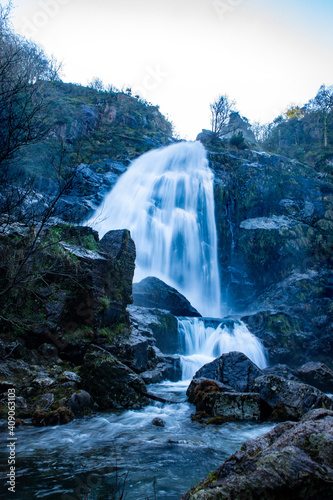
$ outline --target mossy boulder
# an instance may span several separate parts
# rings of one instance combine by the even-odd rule
[[[227,500],[235,498],[277,500],[283,499],[294,500],[329,498],[332,496],[333,470],[333,411],[319,409],[311,411],[298,423],[287,422],[278,425],[268,433],[258,438],[248,441],[219,467],[196,486],[182,496],[180,500]]]
[[[74,415],[72,411],[65,407],[59,407],[58,409],[53,411],[47,412],[40,410],[36,410],[32,416],[32,425],[39,427],[47,426],[62,425],[66,424],[70,422],[74,419]]]
[[[148,399],[142,394],[147,392],[146,387],[142,379],[133,371],[128,367],[122,363],[114,356],[103,350],[91,348],[84,357],[84,362],[80,370],[80,374],[83,386],[91,395],[93,399],[98,405],[100,409],[126,409],[131,408],[136,409],[148,404]]]

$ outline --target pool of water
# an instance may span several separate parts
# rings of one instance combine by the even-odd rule
[[[15,499],[41,498],[58,500],[83,499],[104,499],[151,500],[155,499],[176,500],[193,485],[218,466],[244,442],[270,430],[273,425],[249,423],[231,423],[220,426],[207,426],[191,421],[190,416],[196,409],[187,402],[185,393],[188,382],[165,383],[149,386],[149,391],[177,403],[155,403],[141,410],[99,414],[94,416],[75,420],[68,425],[42,428],[30,427],[19,427],[16,432],[17,439],[16,454],[17,459]],[[6,450],[1,450],[2,473],[8,471]],[[151,423],[156,416],[164,420],[165,426],[160,428]],[[8,492],[0,494],[1,499],[8,498]],[[3,426],[2,430],[5,434],[7,429]]]

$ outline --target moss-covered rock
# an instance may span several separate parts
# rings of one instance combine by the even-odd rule
[[[332,471],[333,441],[332,431],[333,427],[333,412],[326,410],[312,410],[298,423],[287,422],[278,425],[270,432],[256,439],[248,441],[219,467],[196,486],[182,496],[182,500],[226,500],[234,498],[277,500],[283,498],[289,500],[302,500],[306,498],[330,498],[332,494],[333,475]]]
[[[85,356],[83,365],[81,366],[80,373],[83,385],[91,395],[95,402],[99,405],[100,409],[115,409],[140,408],[149,402],[143,393],[146,393],[146,387],[142,379],[129,368],[108,352],[92,348]]]

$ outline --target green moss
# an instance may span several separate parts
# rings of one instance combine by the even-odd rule
[[[282,313],[280,313],[273,315],[269,315],[267,323],[267,330],[276,333],[280,333],[286,335],[299,331],[300,326],[298,320],[292,318]]]
[[[226,423],[227,421],[227,419],[225,417],[217,416],[215,417],[214,417],[207,419],[205,423],[209,425],[221,425]]]
[[[64,336],[65,339],[70,340],[80,340],[78,339],[85,340],[91,342],[94,338],[94,332],[93,328],[85,325],[80,325],[80,326],[76,328],[73,332],[67,333]]]
[[[99,305],[98,310],[98,312],[101,312],[110,308],[110,299],[106,296],[102,296],[98,298]]]

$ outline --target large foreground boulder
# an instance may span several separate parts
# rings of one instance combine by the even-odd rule
[[[133,305],[150,308],[156,308],[166,310],[175,316],[196,317],[200,317],[200,314],[182,294],[159,279],[155,277],[147,277],[140,282],[133,284]]]
[[[94,401],[98,404],[100,409],[136,409],[148,404],[148,399],[142,394],[147,392],[146,387],[142,379],[133,371],[112,355],[104,350],[93,349],[88,351],[84,358],[84,363],[81,368],[82,384],[90,393]]]
[[[297,380],[276,375],[273,370],[269,371],[261,370],[244,354],[239,352],[231,352],[222,355],[198,370],[187,391],[190,402],[195,403],[197,411],[204,411],[213,416],[233,415],[238,419],[243,419],[245,415],[257,415],[260,407],[260,419],[269,419],[281,421],[288,420],[298,420],[311,409],[322,408],[333,410],[333,400],[317,388]],[[220,392],[226,392],[220,384],[229,386],[239,395],[221,396]],[[288,374],[289,372],[280,367],[277,371]],[[251,410],[243,410],[243,405],[251,406]],[[246,396],[242,393],[249,393],[252,395]],[[204,382],[199,379],[209,379]],[[239,411],[235,412],[236,407]]]
[[[248,441],[219,467],[195,487],[183,495],[181,500],[228,500],[235,499],[254,500],[258,499],[273,500],[302,500],[306,499],[321,500],[333,497],[333,411],[320,409],[311,411],[298,423],[287,422],[278,425],[270,432],[256,439]]]
[[[262,374],[262,371],[244,354],[240,352],[230,352],[223,355],[211,362],[206,364],[196,372],[194,378],[204,378],[214,380],[230,386],[240,392],[249,392],[251,391],[254,380]]]

